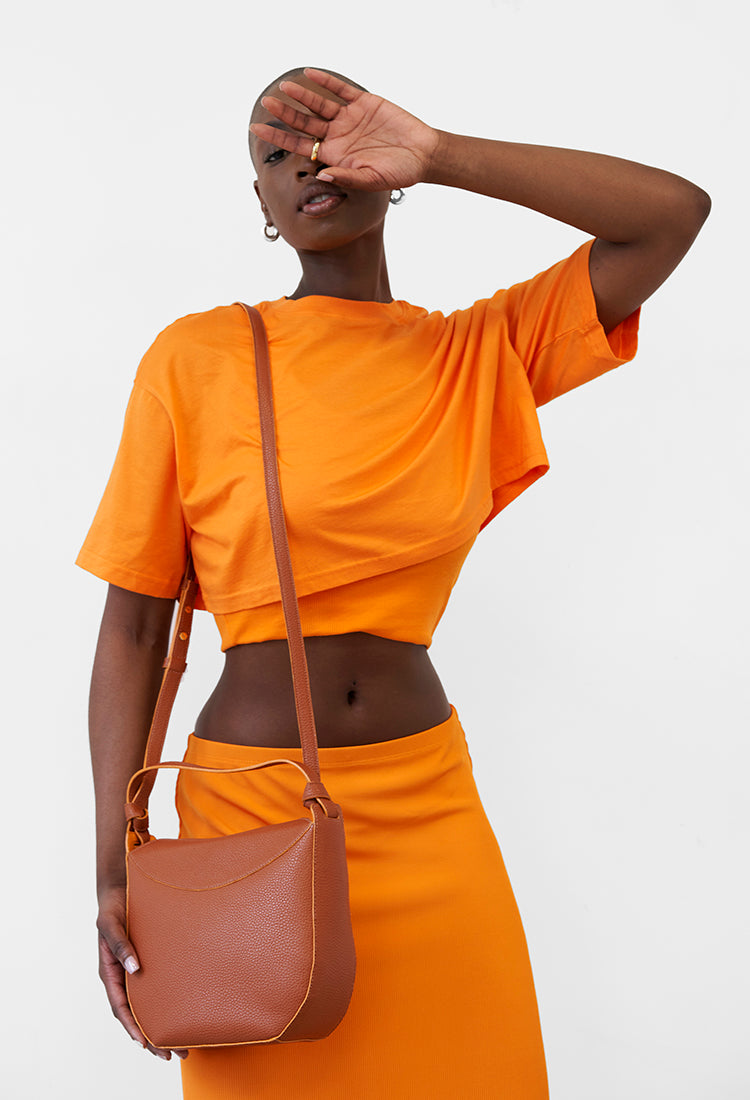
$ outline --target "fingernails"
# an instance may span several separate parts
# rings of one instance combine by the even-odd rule
[[[132,956],[128,956],[124,961],[124,966],[128,973],[133,974],[139,969],[139,965],[136,959]]]
[[[170,1052],[158,1051],[156,1052],[158,1057],[165,1061],[169,1061],[171,1057]]]
[[[324,172],[319,172],[316,177],[319,180],[329,182],[334,182],[334,177]]]

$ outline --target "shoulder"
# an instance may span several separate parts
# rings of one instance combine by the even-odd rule
[[[556,297],[584,304],[590,295],[589,254],[593,240],[587,240],[571,254],[545,268],[500,289],[495,290],[490,296],[476,301],[468,309],[457,311],[457,315],[480,315],[491,314],[511,321],[521,313],[526,312],[533,317],[547,301]]]
[[[245,335],[246,317],[240,304],[235,303],[181,316],[160,332],[142,358],[136,373],[136,383],[159,398],[178,380],[187,380],[198,369],[202,372],[231,355]]]
[[[244,313],[239,303],[214,307],[206,311],[191,313],[176,319],[159,333],[144,357],[144,361],[150,357],[152,352],[165,356],[189,356],[197,350],[216,344],[218,347],[227,342],[227,338],[242,325]]]

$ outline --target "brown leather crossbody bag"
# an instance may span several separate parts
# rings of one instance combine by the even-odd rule
[[[321,781],[310,686],[279,483],[270,366],[265,327],[257,310],[245,305],[253,333],[267,502],[289,646],[303,765],[281,758],[243,768],[216,769],[160,759],[172,706],[186,662],[197,583],[191,561],[186,572],[162,684],[149,733],[143,768],[132,777],[127,792],[127,930],[142,965],[136,973],[126,976],[127,996],[137,1023],[152,1046],[171,1049],[318,1039],[329,1035],[344,1016],[351,997],[356,963],[350,916],[343,816]],[[282,764],[296,768],[306,780],[299,800],[304,817],[239,833],[207,839],[153,839],[148,830],[148,801],[159,768],[223,773],[248,771]]]

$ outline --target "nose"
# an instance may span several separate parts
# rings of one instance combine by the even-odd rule
[[[328,166],[322,161],[318,159],[313,161],[306,157],[303,164],[297,171],[297,177],[301,180],[308,176],[315,177],[319,171],[327,169]]]

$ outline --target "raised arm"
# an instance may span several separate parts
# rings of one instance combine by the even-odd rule
[[[314,139],[321,139],[318,158],[324,166],[319,176],[340,186],[373,190],[391,189],[426,182],[461,188],[525,206],[574,226],[597,238],[590,254],[590,272],[599,319],[607,332],[631,314],[667,277],[687,251],[711,208],[709,196],[694,184],[669,172],[601,154],[461,136],[434,129],[395,105],[319,70],[308,69],[305,74],[319,85],[325,96],[293,82],[283,82],[282,91],[299,104],[298,110],[276,97],[266,97],[262,104],[283,123],[284,129],[258,123],[250,127],[258,138],[309,158]]]
[[[708,194],[682,177],[631,161],[596,153],[472,138],[442,132],[425,172],[425,181],[463,188],[534,209],[596,237],[590,256],[590,275],[600,321],[607,333],[637,309],[671,273],[688,250],[711,208]]]
[[[89,712],[90,742],[96,801],[97,871],[99,954],[99,972],[114,1014],[134,1040],[148,1046],[129,1009],[125,989],[125,969],[138,968],[137,955],[125,932],[125,790],[131,775],[142,766],[148,731],[162,676],[162,664],[167,651],[174,601],[141,595],[110,585],[100,630],[92,676]],[[169,1059],[170,1054],[148,1047],[154,1053]]]

